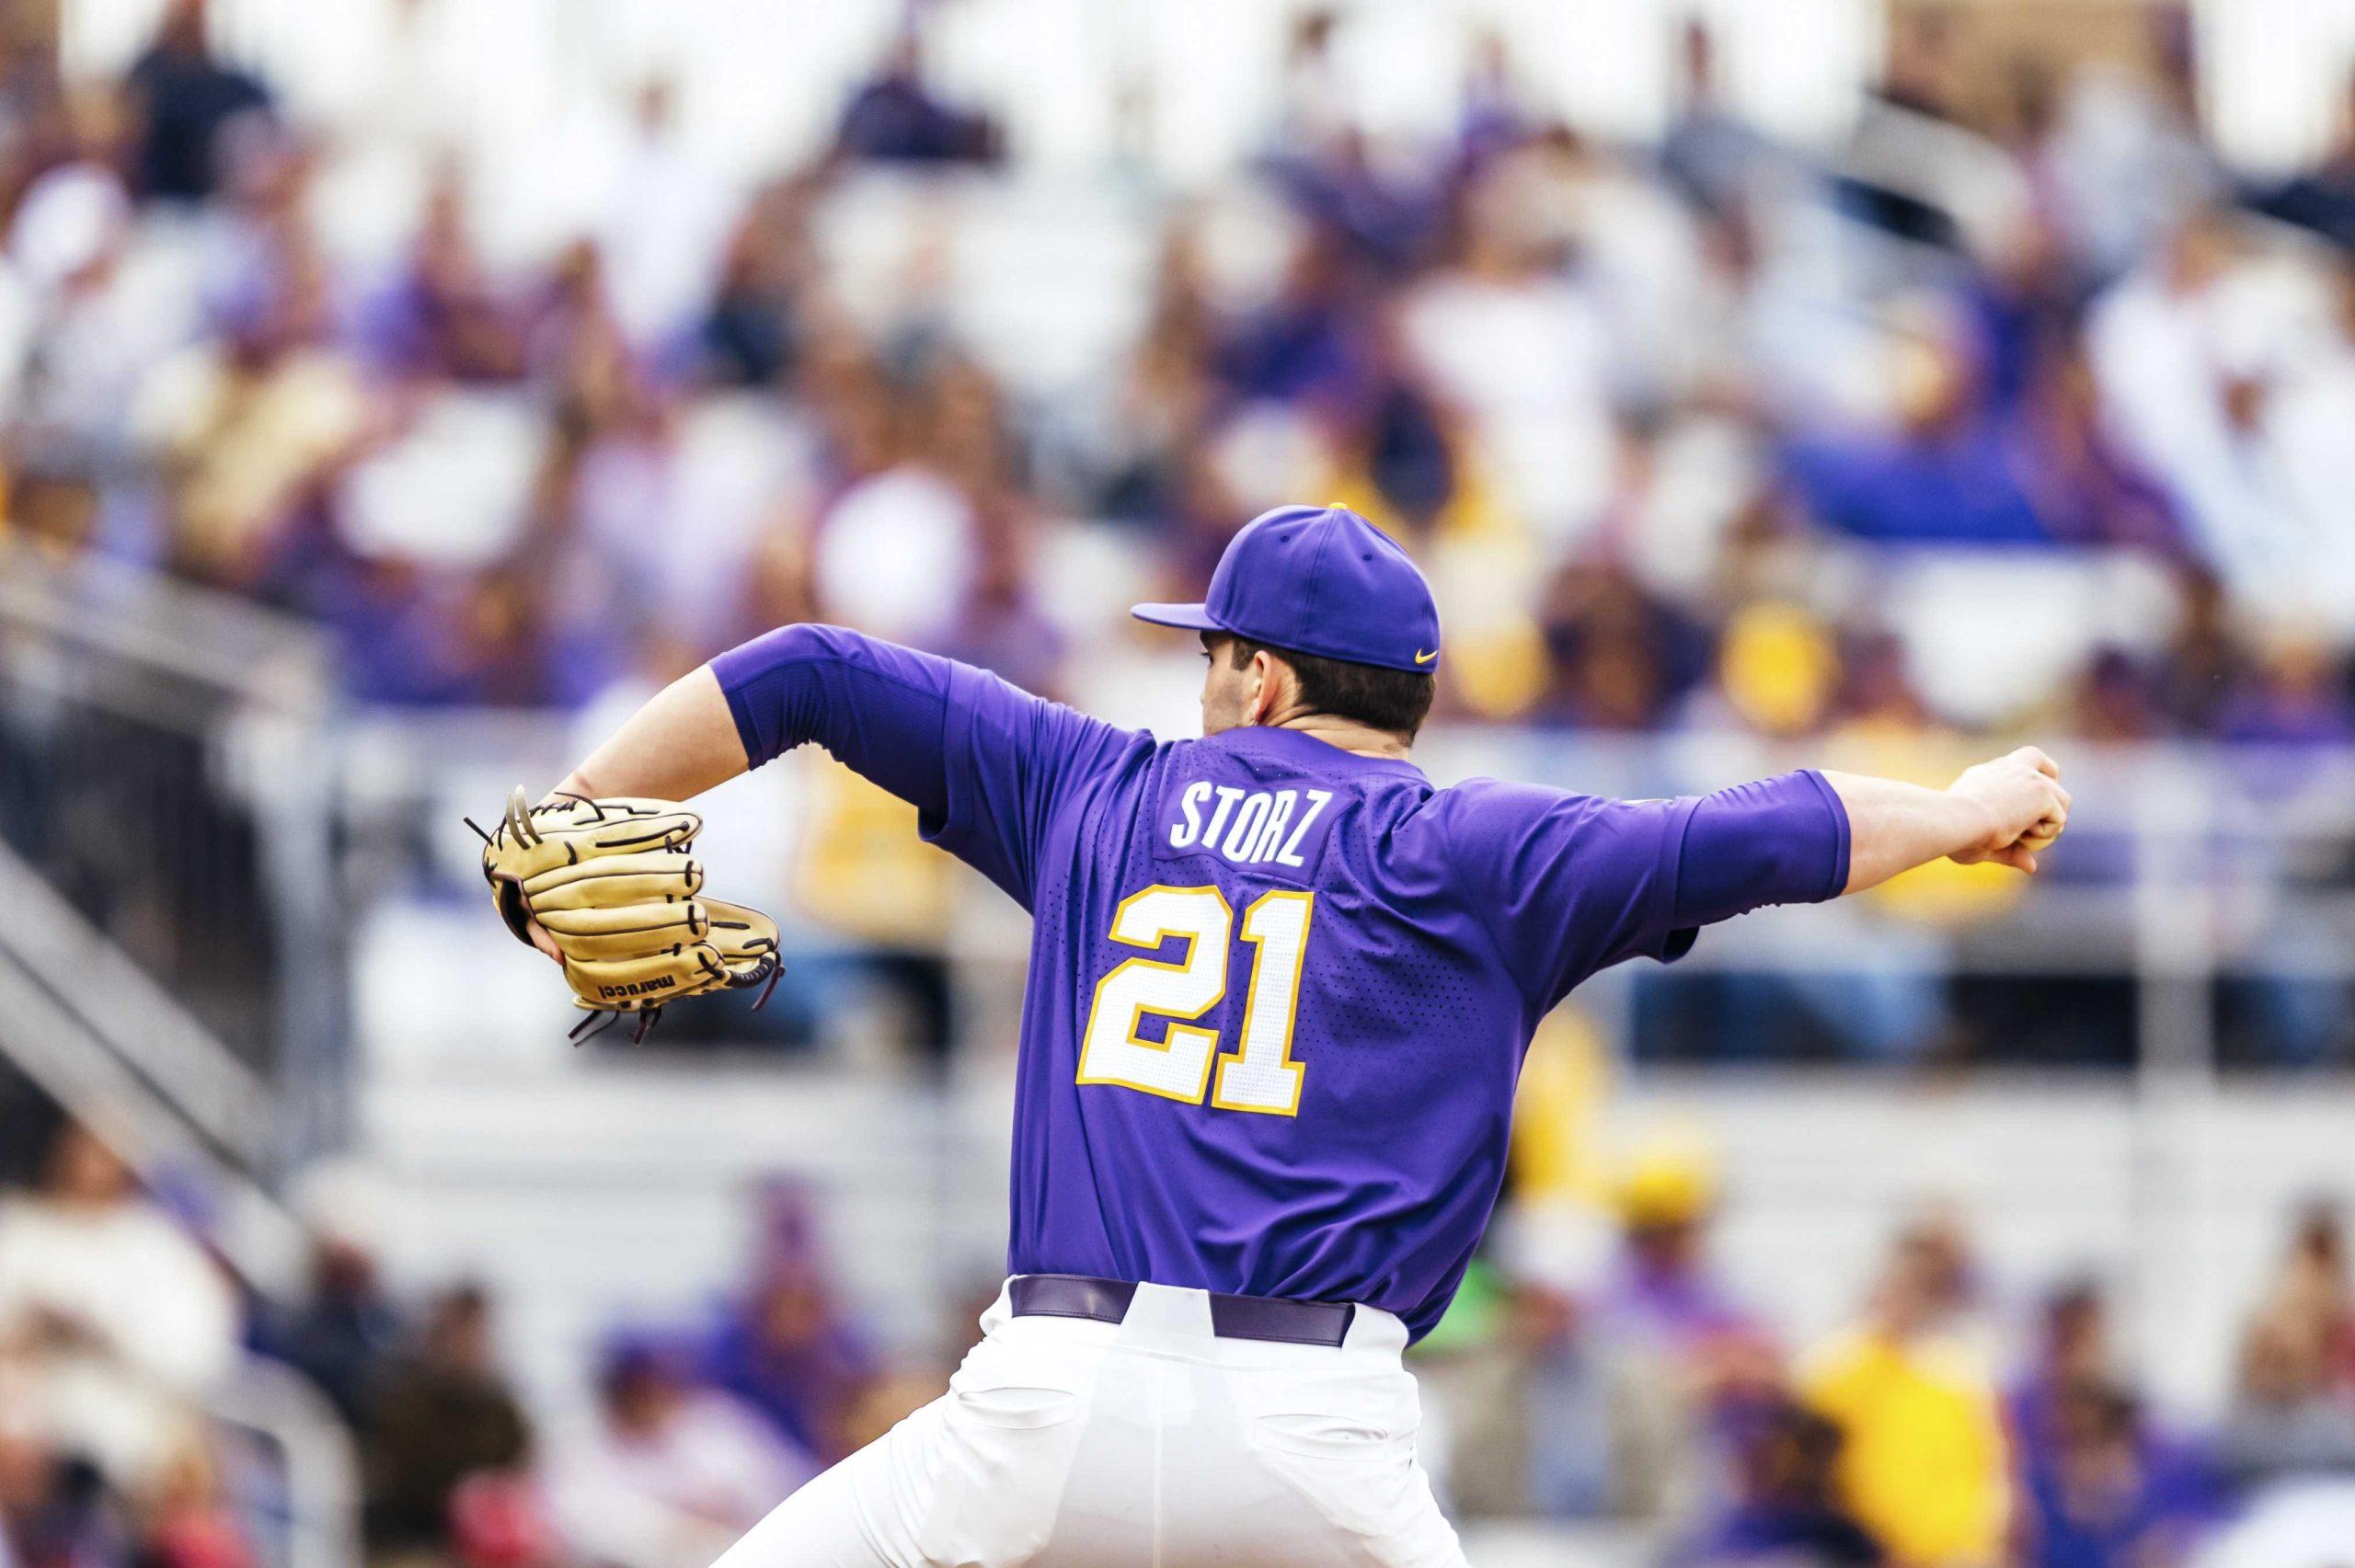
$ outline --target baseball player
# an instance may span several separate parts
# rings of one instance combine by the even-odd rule
[[[1446,1310],[1499,1194],[1516,1076],[1534,1025],[1584,978],[1629,957],[1676,958],[1703,926],[1767,904],[1830,899],[1942,856],[2031,871],[2069,810],[2053,762],[2030,748],[1971,768],[1946,790],[1809,770],[1691,798],[1619,801],[1488,779],[1436,787],[1409,757],[1443,647],[1431,592],[1404,551],[1345,509],[1287,506],[1251,521],[1227,547],[1203,603],[1139,605],[1137,616],[1201,636],[1203,738],[1163,742],[1028,695],[983,671],[834,627],[792,625],[725,654],[654,697],[536,809],[511,809],[485,859],[516,931],[562,961],[584,1008],[647,1013],[674,996],[771,978],[775,933],[762,916],[704,898],[684,799],[809,741],[918,808],[921,835],[972,864],[1034,917],[1020,1043],[1007,1282],[947,1394],[787,1500],[722,1560],[722,1568],[1446,1568],[1465,1561],[1417,1459],[1418,1394],[1400,1354]]]

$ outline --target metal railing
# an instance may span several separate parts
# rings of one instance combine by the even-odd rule
[[[339,922],[333,916],[325,720],[328,685],[315,634],[274,615],[97,560],[64,567],[24,551],[0,549],[0,797],[15,845],[0,840],[0,1056],[144,1174],[197,1173],[217,1207],[211,1238],[243,1279],[263,1296],[289,1301],[299,1293],[309,1244],[303,1226],[271,1190],[292,1165],[341,1128],[344,1063]],[[327,1399],[291,1368],[248,1356],[201,1403],[210,1422],[263,1446],[281,1480],[282,1516],[269,1520],[281,1568],[358,1568],[361,1475],[350,1435]]]
[[[2180,1083],[2203,1082],[2226,1061],[2217,991],[2228,980],[2329,987],[2355,982],[2355,748],[2262,748],[2200,744],[2083,745],[2054,739],[2076,802],[2069,834],[2037,881],[1942,901],[1876,896],[1831,907],[1769,911],[1711,933],[1661,983],[1710,975],[1765,974],[1832,979],[1868,970],[2020,984],[2092,978],[2119,983],[2117,1047],[2101,1058],[2131,1066],[2155,1103]],[[372,853],[371,885],[397,886],[407,874],[451,870],[471,847],[447,826],[465,803],[494,799],[511,780],[555,776],[584,740],[567,716],[481,711],[351,714],[340,732],[347,758],[339,804],[347,844]],[[1840,741],[1776,742],[1723,730],[1605,738],[1572,732],[1442,727],[1418,747],[1418,760],[1437,782],[1485,773],[1627,798],[1693,793],[1808,764],[1931,772],[1932,759],[1974,755],[1949,738],[1924,740],[1917,755],[1850,757]],[[939,951],[954,965],[1017,962],[1022,943],[994,898],[973,898],[936,933]],[[1629,976],[1615,972],[1585,995],[1627,1035],[1634,1017]],[[970,1033],[1005,1035],[1010,1020],[989,1018]],[[2040,1065],[2018,1054],[2007,1065]]]
[[[340,922],[335,910],[327,728],[333,681],[316,630],[255,606],[96,557],[62,565],[23,546],[0,546],[0,840],[53,896],[0,921],[0,942],[24,956],[33,973],[66,977],[104,1013],[98,1034],[140,1061],[153,1084],[247,1168],[266,1176],[339,1135],[348,1061]]]
[[[265,1444],[278,1466],[284,1484],[284,1516],[279,1520],[277,1562],[283,1568],[357,1568],[362,1561],[362,1465],[350,1433],[330,1402],[308,1379],[281,1364],[249,1356],[241,1360],[229,1379],[205,1399],[205,1414],[213,1424]]]

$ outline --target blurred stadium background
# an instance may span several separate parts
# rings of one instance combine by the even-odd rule
[[[743,893],[787,915],[790,974],[770,1009],[683,1008],[644,1047],[566,1047],[560,988],[489,917],[460,816],[549,780],[655,683],[771,624],[821,617],[955,653],[1119,720],[1189,733],[1197,661],[1120,612],[1196,586],[1235,525],[1273,501],[1347,499],[1408,540],[1440,586],[1452,641],[1428,766],[1654,795],[1817,761],[1938,781],[1992,744],[2033,737],[2069,767],[2078,824],[2037,885],[1940,867],[1848,906],[1775,911],[1712,935],[1677,967],[1614,971],[1551,1021],[1526,1077],[1511,1194],[1473,1286],[1419,1357],[1433,1463],[1483,1564],[2337,1568],[2355,1560],[2355,1310],[2342,1217],[2355,1167],[2355,0],[6,0],[0,31],[0,1563],[9,1568],[698,1568],[787,1487],[937,1390],[1000,1266],[1008,1059],[1027,927],[1013,905],[913,839],[913,815],[819,758],[794,757],[713,798],[708,845]]]

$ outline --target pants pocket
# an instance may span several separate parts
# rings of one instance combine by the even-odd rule
[[[1417,1459],[1420,1407],[1411,1379],[1402,1372],[1384,1377],[1331,1376],[1292,1379],[1264,1391],[1246,1427],[1246,1438],[1267,1473],[1289,1487],[1361,1552],[1364,1562],[1388,1568],[1461,1568],[1462,1557]]]
[[[1305,1457],[1372,1462],[1411,1445],[1415,1434],[1412,1425],[1401,1428],[1394,1422],[1366,1417],[1303,1413],[1261,1413],[1252,1424],[1249,1439],[1257,1447]]]
[[[1032,1345],[1010,1345],[998,1340],[986,1340],[970,1351],[949,1383],[951,1414],[1005,1431],[1034,1430],[1070,1422],[1082,1412],[1086,1362],[1079,1357],[1051,1356]]]
[[[1262,1383],[1251,1405],[1247,1434],[1252,1445],[1305,1457],[1373,1459],[1411,1449],[1420,1422],[1419,1402],[1412,1379],[1401,1370],[1372,1375],[1327,1372],[1283,1377]]]
[[[1067,1389],[1017,1384],[994,1385],[959,1390],[952,1385],[952,1400],[959,1416],[1001,1430],[1031,1430],[1061,1425],[1076,1417],[1081,1404],[1076,1394]]]
[[[938,1407],[942,1414],[930,1445],[936,1488],[916,1531],[921,1562],[931,1568],[1018,1568],[1044,1547],[1051,1533],[1086,1406],[1085,1371],[1069,1360],[986,1342],[969,1354]]]

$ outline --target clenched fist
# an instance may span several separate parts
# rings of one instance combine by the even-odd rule
[[[2064,829],[2070,806],[2070,794],[2059,782],[2059,766],[2042,750],[2031,745],[1966,770],[1946,792],[1973,811],[1984,826],[1965,848],[1949,855],[1957,863],[1966,864],[1992,862],[2032,874],[2038,867],[2037,853],[2049,847]]]

